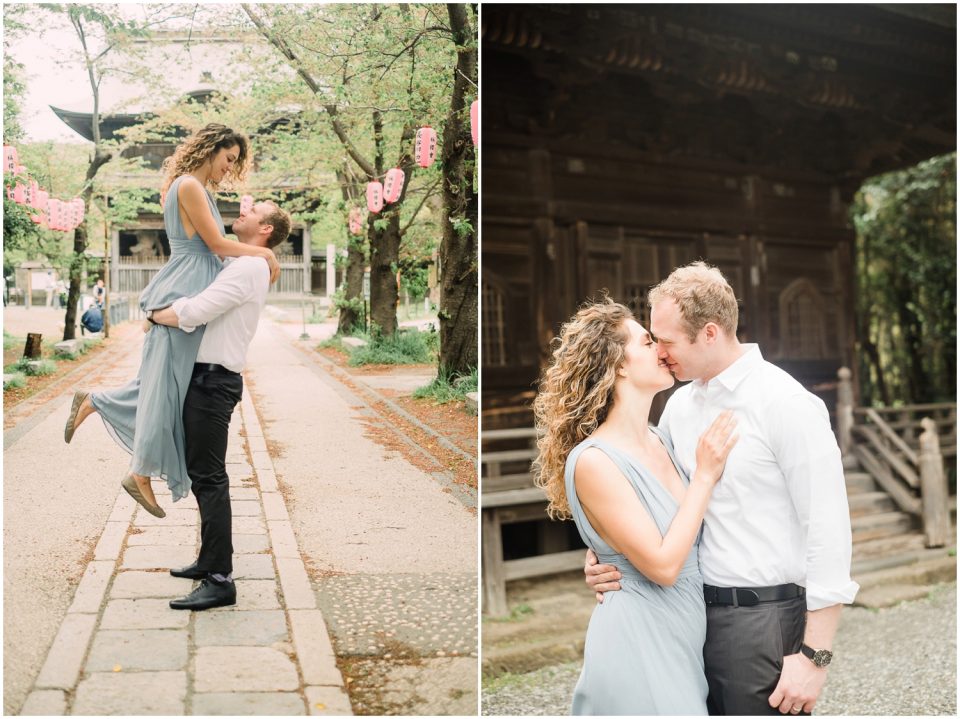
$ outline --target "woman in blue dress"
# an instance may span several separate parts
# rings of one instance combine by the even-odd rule
[[[675,384],[673,376],[658,357],[656,342],[633,318],[630,309],[608,299],[585,307],[562,328],[550,367],[545,372],[534,407],[540,438],[535,473],[550,502],[548,510],[553,518],[573,518],[584,542],[606,563],[622,568],[621,591],[608,594],[595,609],[587,631],[582,672],[575,690],[572,713],[576,715],[706,715],[707,686],[702,653],[706,632],[706,614],[696,544],[707,503],[735,441],[735,421],[729,412],[721,414],[699,440],[696,473],[688,479],[679,468],[669,438],[648,424],[653,396]]]
[[[158,517],[164,517],[150,485],[150,476],[165,479],[175,502],[189,494],[190,482],[186,469],[182,410],[202,335],[202,327],[192,333],[154,324],[146,334],[138,377],[120,389],[95,393],[76,392],[65,429],[65,440],[69,443],[77,427],[93,412],[99,413],[111,435],[132,456],[130,468],[120,483],[146,510]],[[220,257],[261,256],[270,264],[272,283],[279,275],[279,265],[272,250],[226,240],[222,219],[209,188],[216,188],[226,179],[242,181],[251,157],[247,137],[221,124],[209,124],[182,143],[164,163],[165,177],[161,194],[165,227],[171,250],[170,258],[140,294],[140,307],[145,311],[167,307],[177,298],[194,296],[211,284],[222,266]]]

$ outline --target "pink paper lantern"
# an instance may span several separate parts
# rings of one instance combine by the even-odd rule
[[[476,100],[472,102],[470,110],[471,134],[472,141],[475,146],[478,144],[479,120],[479,101]]]
[[[4,173],[8,173],[15,174],[19,164],[17,151],[15,147],[10,145],[4,145]]]
[[[46,209],[49,198],[49,193],[43,189],[39,189],[35,197],[35,201],[34,208],[38,210],[42,211]]]
[[[241,215],[248,213],[253,209],[254,203],[254,198],[250,195],[243,195],[240,202],[240,207],[239,211]]]
[[[72,203],[75,209],[75,219],[74,228],[83,222],[85,215],[85,204],[83,198],[73,198]]]
[[[350,208],[349,217],[349,229],[352,235],[361,235],[363,228],[362,219],[362,211],[359,207]]]
[[[13,198],[14,201],[19,204],[24,204],[26,200],[26,188],[23,184],[18,182],[14,187]]]
[[[436,157],[436,132],[430,126],[424,126],[417,131],[415,145],[415,159],[419,166],[425,168],[433,164]]]
[[[47,209],[46,215],[48,228],[52,230],[59,230],[59,208],[60,200],[53,198],[48,198]]]
[[[380,212],[383,207],[383,193],[384,189],[382,183],[377,181],[367,183],[366,189],[367,205],[368,211],[375,214]]]
[[[384,184],[384,199],[385,203],[392,203],[397,201],[402,193],[405,176],[405,173],[400,168],[393,168],[386,173]]]
[[[24,184],[23,197],[23,202],[26,206],[33,207],[35,200],[35,192],[38,188],[36,181],[31,181],[28,183]]]

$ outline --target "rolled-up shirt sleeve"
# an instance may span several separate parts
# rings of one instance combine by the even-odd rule
[[[253,286],[253,276],[249,265],[235,260],[227,265],[217,276],[213,283],[199,294],[189,298],[179,298],[172,303],[171,308],[177,316],[180,329],[188,333],[192,332],[198,327],[206,324],[232,309],[242,304],[250,298]]]
[[[805,542],[806,588],[807,610],[813,611],[837,604],[851,604],[860,586],[850,576],[852,545],[851,523],[840,451],[831,427],[826,407],[815,395],[805,392],[786,397],[767,412],[769,437],[799,519]]]

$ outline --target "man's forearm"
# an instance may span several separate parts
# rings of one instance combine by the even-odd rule
[[[179,328],[179,319],[176,313],[170,306],[162,309],[153,311],[151,315],[152,320],[157,324],[161,324],[170,327]]]
[[[839,624],[842,608],[842,604],[838,604],[813,611],[808,611],[806,617],[806,626],[804,636],[804,643],[815,650],[831,650],[833,640]]]

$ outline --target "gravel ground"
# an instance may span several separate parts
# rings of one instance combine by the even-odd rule
[[[846,607],[834,646],[836,658],[815,715],[957,715],[957,591],[956,582],[937,587],[928,598],[877,611]],[[481,710],[483,715],[568,715],[574,686],[580,673],[580,662],[545,668],[525,675],[508,675],[483,683]]]

